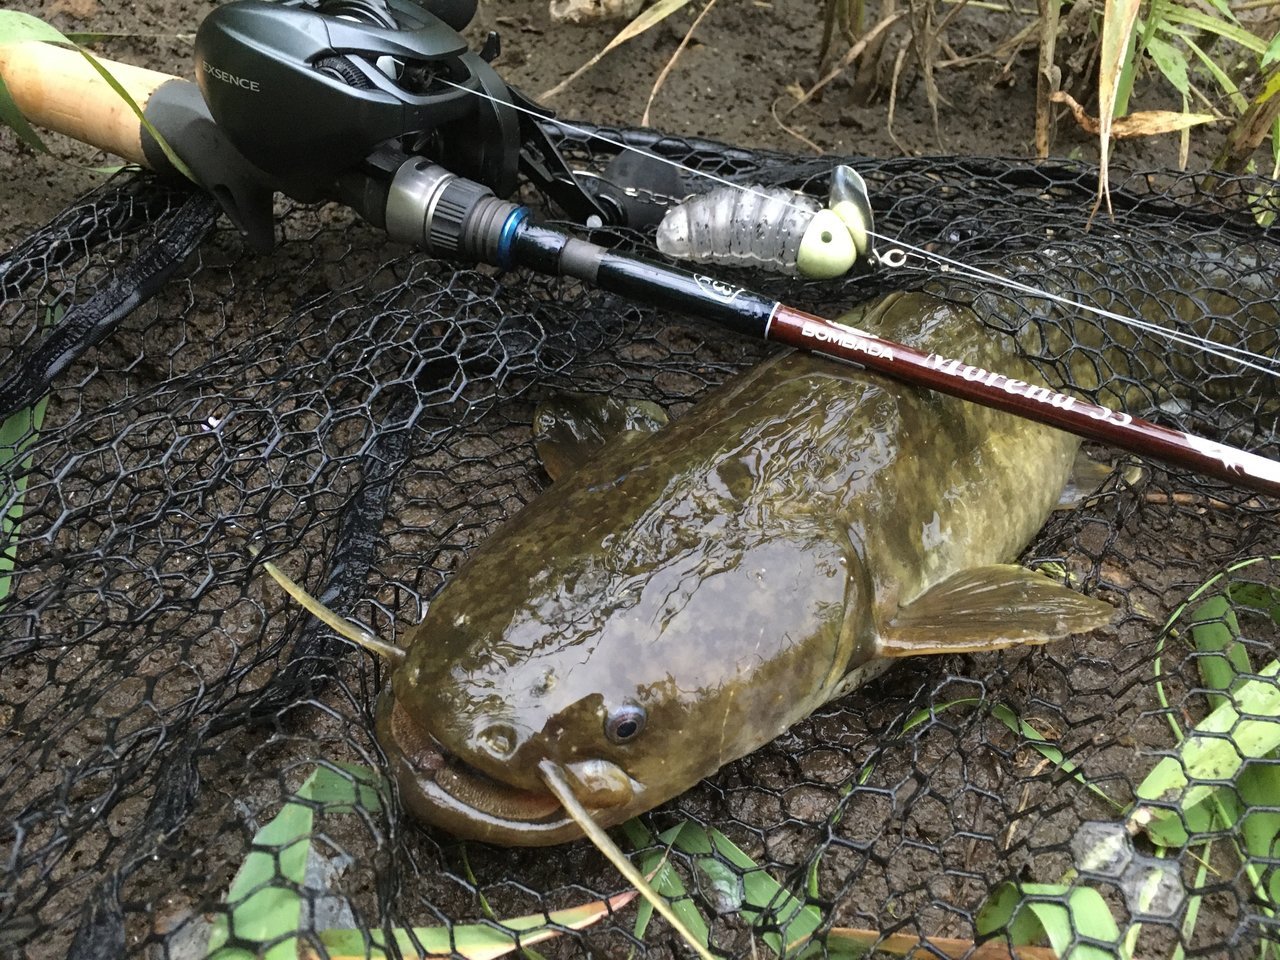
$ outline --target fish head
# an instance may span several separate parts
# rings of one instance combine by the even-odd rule
[[[407,645],[408,654],[379,705],[379,740],[390,759],[406,806],[418,818],[460,836],[511,845],[544,845],[575,839],[582,834],[544,784],[539,767],[549,760],[560,768],[578,800],[603,827],[620,823],[687,789],[722,766],[773,738],[820,703],[837,661],[850,579],[847,575],[849,553],[830,537],[817,544],[816,537],[757,541],[695,582],[680,569],[681,551],[636,579],[631,589],[560,575],[556,592],[526,591],[501,609],[476,590],[443,591]],[[813,610],[812,628],[802,638],[771,618],[795,615],[749,590],[762,568],[786,572],[788,596]],[[472,569],[466,580],[496,588],[497,569]],[[576,585],[597,599],[574,605],[566,594]]]

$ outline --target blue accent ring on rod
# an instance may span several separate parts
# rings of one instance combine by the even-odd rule
[[[511,269],[514,265],[514,241],[516,233],[521,225],[529,218],[530,212],[527,207],[521,206],[513,210],[504,223],[500,231],[497,248],[497,265],[504,269]]]

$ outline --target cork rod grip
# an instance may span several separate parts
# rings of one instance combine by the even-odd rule
[[[41,42],[31,41],[0,45],[0,73],[19,111],[32,124],[70,136],[134,163],[148,166],[142,147],[141,124],[130,106],[114,91],[79,51]],[[100,62],[134,99],[143,110],[156,88],[176,78],[160,72],[99,58]]]

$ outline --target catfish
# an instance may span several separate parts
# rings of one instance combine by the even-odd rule
[[[577,800],[606,828],[656,806],[773,739],[819,706],[849,693],[902,657],[989,651],[1092,631],[1111,622],[1115,608],[1014,563],[1060,501],[1080,440],[1061,431],[809,354],[792,351],[728,381],[670,424],[657,407],[607,398],[539,410],[534,427],[554,484],[474,551],[432,602],[424,620],[409,633],[377,709],[377,734],[411,814],[461,837],[508,845],[554,845],[583,835],[548,787],[543,771],[557,769]],[[1007,340],[983,328],[971,309],[924,293],[900,293],[870,303],[842,321],[881,336],[1035,383],[1042,381]]]

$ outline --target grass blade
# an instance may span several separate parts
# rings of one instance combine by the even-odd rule
[[[36,17],[15,11],[0,10],[0,43],[37,41],[71,47],[81,53],[103,80],[130,108],[142,126],[153,139],[176,170],[193,183],[198,183],[193,173],[146,117],[142,109],[128,92],[97,58],[73,39]],[[26,119],[20,113],[1,77],[0,79],[0,121],[14,128],[18,135],[34,149],[46,153],[50,152]]]
[[[1170,3],[1163,6],[1164,19],[1168,22],[1186,25],[1197,31],[1221,36],[1261,57],[1267,53],[1268,42],[1237,23],[1187,6]]]
[[[395,930],[394,934],[399,953],[406,958],[462,956],[468,960],[490,960],[559,936],[566,930],[581,930],[610,916],[630,903],[637,895],[637,891],[629,890],[612,897],[561,910],[506,919],[490,924],[455,925],[451,927],[419,927]],[[390,957],[381,931],[331,929],[320,932],[319,937],[330,960],[363,960],[368,957]],[[308,952],[305,957],[316,956]]]
[[[1109,907],[1098,891],[1090,887],[1059,884],[1007,883],[997,888],[979,911],[977,921],[979,934],[984,936],[1004,932],[1015,945],[1037,945],[1047,940],[1057,956],[1070,956],[1072,960],[1114,960],[1121,955],[1119,929]],[[1080,941],[1081,936],[1107,944],[1106,947]]]
[[[830,957],[861,957],[873,950],[877,954],[896,956],[923,956],[928,954],[939,955],[957,960],[1058,960],[1058,953],[1051,948],[1023,944],[1013,947],[1004,940],[998,939],[977,944],[972,940],[938,937],[922,937],[906,934],[884,934],[878,931],[835,927],[828,932],[826,942]]]
[[[903,727],[904,734],[932,715],[958,706],[987,707],[990,713],[1002,722],[1015,734],[1027,740],[1028,744],[1053,764],[1068,774],[1118,811],[1124,810],[1124,805],[1115,800],[1099,787],[1087,779],[1076,764],[1066,758],[1060,749],[1052,744],[1030,723],[1020,718],[1012,708],[1000,703],[991,703],[979,698],[962,698],[927,709],[919,711],[907,720]]]
[[[1207,800],[1226,782],[1234,781],[1246,761],[1265,757],[1280,745],[1280,685],[1275,681],[1280,664],[1273,660],[1254,678],[1239,684],[1225,701],[1199,723],[1180,744],[1176,754],[1164,757],[1151,771],[1136,791],[1139,800],[1130,816],[1133,827],[1151,831],[1150,825],[1173,819],[1181,821]]]
[[[33,41],[64,43],[68,40],[61,32],[38,18],[18,11],[0,10],[0,44]],[[18,109],[2,77],[0,77],[0,123],[12,128],[23,142],[36,151],[48,154],[49,150],[31,125]]]
[[[585,63],[557,85],[541,94],[539,99],[548,99],[560,93],[571,83],[595,65],[612,50],[629,40],[647,31],[687,4],[690,0],[659,0],[653,6],[643,11],[617,34],[608,44]]]
[[[688,893],[686,887],[664,851],[653,849],[641,858],[639,868],[645,876],[652,876],[651,884],[656,891],[668,900],[672,909],[684,924],[687,930],[704,946],[708,945],[710,933],[707,923]],[[665,831],[656,838],[635,818],[623,824],[622,829],[631,844],[638,849],[653,848],[660,844],[669,847],[677,844],[681,833],[692,826],[687,821]],[[643,938],[654,912],[651,904],[646,901],[639,903],[634,932],[637,938]]]
[[[1108,173],[1111,126],[1118,100],[1127,99],[1121,96],[1122,68],[1131,61],[1135,26],[1140,3],[1139,0],[1106,0],[1098,67],[1100,172],[1098,194],[1093,210],[1095,214],[1105,198],[1109,214],[1111,210]]]

